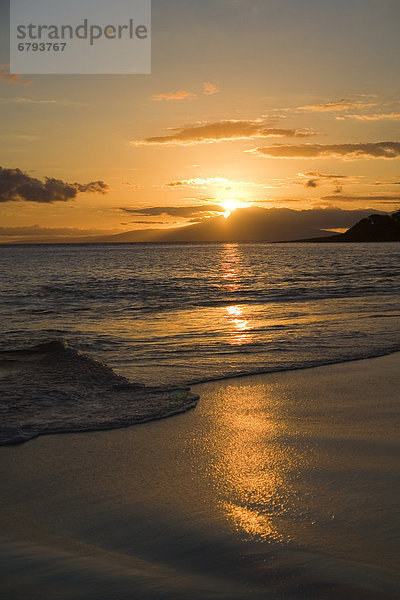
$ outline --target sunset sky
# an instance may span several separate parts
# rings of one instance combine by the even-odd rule
[[[0,164],[8,180],[0,185],[0,240],[41,234],[41,229],[63,231],[65,235],[125,231],[150,227],[176,227],[229,211],[236,206],[283,207],[298,209],[329,207],[391,211],[400,208],[400,118],[399,37],[400,3],[394,0],[153,0],[152,75],[112,76],[8,76],[8,18],[5,1],[1,0],[0,95]],[[61,180],[46,188],[29,178]]]

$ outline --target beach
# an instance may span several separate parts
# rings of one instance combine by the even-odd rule
[[[0,139],[0,588],[0,600],[400,600],[399,542],[400,430],[400,108],[399,49],[400,0],[232,0],[106,1],[0,0]]]
[[[191,391],[201,397],[195,410],[170,418],[118,430],[43,436],[21,445],[0,448],[1,596],[10,600],[140,599],[259,600],[267,598],[384,600],[399,598],[400,580],[396,570],[396,545],[398,541],[398,401],[400,352],[383,357],[285,372],[230,379],[193,386]]]

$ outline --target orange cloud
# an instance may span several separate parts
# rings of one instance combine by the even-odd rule
[[[8,64],[4,64],[0,66],[0,78],[10,84],[14,84],[29,85],[33,82],[29,80],[23,80],[23,76],[19,74],[13,74],[9,73],[9,66]]]
[[[336,102],[331,102],[324,104],[307,105],[299,107],[298,111],[299,110],[309,112],[330,112],[343,111],[353,109],[359,109],[371,107],[376,105],[376,103],[367,103],[342,99]]]
[[[302,185],[308,188],[315,188],[321,185],[330,185],[333,183],[338,186],[343,184],[352,185],[357,185],[361,183],[362,176],[356,176],[333,174],[326,174],[314,171],[309,171],[307,172],[298,173],[296,177],[289,182],[293,185]]]
[[[204,82],[203,86],[204,90],[204,94],[208,95],[212,95],[218,93],[219,91],[218,87],[214,84],[211,82]]]
[[[186,91],[182,90],[172,93],[164,93],[152,96],[152,101],[174,101],[189,100],[193,100],[197,99],[197,95],[191,92]]]
[[[393,112],[391,113],[382,113],[367,115],[359,115],[353,114],[345,115],[345,119],[346,118],[359,120],[364,121],[369,121],[392,120],[400,120],[400,112]],[[344,117],[336,118],[342,120]]]
[[[257,148],[249,152],[265,156],[279,158],[319,158],[340,157],[352,159],[363,158],[380,158],[391,159],[400,157],[400,142],[378,142],[376,143],[331,144],[329,145],[318,144],[290,145],[278,144],[268,147]]]
[[[260,119],[256,120],[227,120],[211,123],[204,123],[197,125],[190,125],[179,128],[172,128],[172,133],[162,136],[147,138],[135,144],[168,144],[172,145],[187,144],[213,143],[225,141],[244,140],[249,140],[257,138],[280,137],[308,137],[316,134],[309,130],[287,129],[267,127]]]
[[[260,187],[257,183],[241,181],[236,181],[230,180],[226,178],[214,177],[209,177],[207,178],[194,178],[186,180],[182,180],[174,181],[168,183],[163,186],[166,187],[172,188],[179,187],[201,187],[213,185],[214,186],[220,186],[224,187],[229,186],[249,186]]]

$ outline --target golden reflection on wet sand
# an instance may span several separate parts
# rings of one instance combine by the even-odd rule
[[[263,384],[246,387],[230,385],[223,389],[218,408],[214,416],[216,426],[208,442],[214,455],[211,461],[211,475],[218,492],[221,507],[227,517],[234,525],[237,531],[253,537],[274,541],[288,541],[290,536],[285,524],[285,515],[293,514],[293,506],[296,501],[296,495],[291,482],[293,472],[299,469],[307,459],[290,445],[290,433],[285,422],[284,414],[279,414],[279,401]]]

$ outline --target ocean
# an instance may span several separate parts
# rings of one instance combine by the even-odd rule
[[[133,382],[146,386],[141,392],[142,408],[135,407],[135,420],[177,411],[195,400],[185,388],[195,383],[241,375],[296,369],[387,354],[400,349],[399,329],[400,249],[399,244],[162,244],[1,246],[0,283],[0,371],[8,375],[1,379],[3,428],[7,428],[6,440],[21,439],[21,427],[37,431],[94,429],[134,422],[123,410],[129,402],[129,393],[113,395],[114,413],[109,415],[110,387]],[[96,383],[95,398],[107,397],[107,405],[98,406],[88,419],[87,389]],[[161,387],[182,390],[180,399],[164,408],[165,394],[160,393],[159,402],[153,392]],[[66,399],[72,403],[67,424],[63,416]],[[146,411],[146,392],[149,387],[153,393]],[[65,378],[74,382],[65,390]]]

